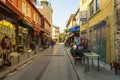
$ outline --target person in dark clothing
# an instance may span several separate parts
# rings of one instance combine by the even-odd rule
[[[51,45],[52,49],[55,43],[52,39],[51,41]]]

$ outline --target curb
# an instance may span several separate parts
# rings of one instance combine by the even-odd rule
[[[25,60],[20,62],[21,63],[15,64],[17,65],[12,66],[5,70],[6,71],[1,72],[0,77],[0,79],[4,78],[5,76],[6,75],[13,71],[17,68],[29,61],[35,58],[40,55],[42,54],[40,53],[38,53]],[[42,53],[44,51],[43,49]],[[30,64],[30,63],[29,62],[29,64]]]
[[[75,67],[74,62],[72,60],[70,54],[69,56],[69,52],[67,48],[65,47],[70,61],[72,65],[76,75],[78,80],[80,80],[79,74],[76,68]]]

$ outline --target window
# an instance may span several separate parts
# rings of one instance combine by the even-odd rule
[[[96,0],[96,11],[100,10],[99,9],[100,0]]]
[[[25,11],[26,7],[25,9],[25,3],[26,2],[22,1],[22,12],[25,14],[26,9]]]
[[[38,15],[36,13],[36,21],[38,24]]]
[[[90,5],[90,15],[91,17],[94,13],[94,3],[93,1]]]
[[[33,10],[33,18],[32,16],[34,23],[36,20],[36,14]]]
[[[26,13],[29,18],[30,16],[30,7],[28,5],[26,8]]]

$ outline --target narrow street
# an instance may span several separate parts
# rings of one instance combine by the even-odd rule
[[[79,79],[76,75],[76,73],[71,63],[66,50],[64,46],[64,44],[60,43],[58,44],[56,44],[53,49],[51,47],[47,49],[39,56],[35,59],[29,62],[31,62],[31,63],[27,65],[28,64],[25,64],[18,68],[13,72],[8,74],[8,76],[7,74],[3,80],[79,80]]]

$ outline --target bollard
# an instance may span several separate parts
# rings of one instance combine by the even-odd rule
[[[37,52],[35,48],[34,54],[37,54]]]
[[[30,52],[28,52],[28,59],[30,56]]]
[[[18,54],[18,64],[20,61],[20,56]]]
[[[30,56],[30,52],[32,52],[32,50],[30,49],[27,51],[28,55],[28,59]]]

